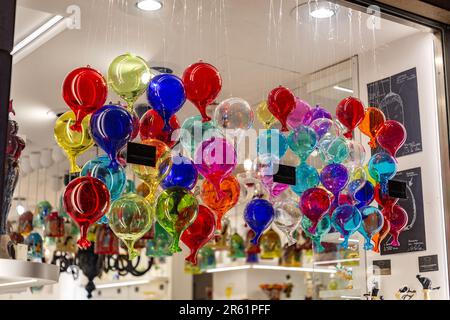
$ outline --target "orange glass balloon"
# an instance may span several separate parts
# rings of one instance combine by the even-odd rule
[[[375,235],[372,239],[374,242],[374,247],[373,251],[377,253],[381,252],[380,251],[380,245],[382,241],[386,238],[390,231],[390,222],[386,219],[384,219],[384,223],[382,228],[379,233]]]
[[[373,149],[377,147],[377,142],[376,137],[378,132],[385,122],[386,120],[384,113],[380,109],[373,107],[367,107],[364,118],[360,125],[358,127],[361,132],[370,138],[369,145]]]
[[[217,230],[221,230],[222,228],[221,222],[222,218],[230,209],[236,205],[239,199],[240,193],[240,185],[237,179],[233,176],[230,176],[224,179],[220,185],[220,189],[223,193],[223,197],[220,198],[214,187],[212,183],[206,180],[203,183],[201,189],[201,199],[208,207],[214,211],[217,217]]]

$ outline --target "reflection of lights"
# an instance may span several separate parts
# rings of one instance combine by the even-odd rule
[[[336,10],[332,7],[332,3],[331,3],[327,1],[316,1],[315,3],[311,3],[310,6],[310,15],[315,18],[320,19],[330,18],[336,14]]]
[[[160,1],[154,0],[143,0],[141,1],[140,1],[136,4],[138,8],[144,11],[156,11],[161,9],[163,5],[162,4]]]
[[[144,83],[149,83],[151,78],[151,73],[147,72],[146,72],[144,73],[143,73],[141,77],[141,81]]]
[[[343,87],[336,85],[337,86],[332,87],[336,90],[345,92],[349,93],[353,93],[355,92],[351,89]]]
[[[109,283],[96,285],[96,289],[101,289],[119,287],[123,287],[136,285],[140,285],[149,283],[149,280],[138,280],[136,281],[125,281],[114,283]]]
[[[17,204],[16,210],[19,216],[21,216],[25,211],[25,207],[23,205],[19,204],[18,206]]]
[[[0,283],[0,287],[4,287],[20,285],[29,284],[37,282],[37,280],[33,279],[28,280],[19,281],[4,283]]]
[[[353,262],[360,261],[360,258],[353,258],[349,259],[338,259],[334,260],[320,261],[314,262],[315,265],[319,265],[334,264],[348,262]]]
[[[324,273],[334,273],[338,272],[334,269],[319,268],[309,267],[311,268],[305,267],[286,267],[280,266],[264,265],[260,265],[254,264],[256,265],[243,265],[239,266],[221,267],[206,270],[207,273],[215,273],[220,272],[233,271],[251,269],[267,270],[286,271],[311,272]]]
[[[253,161],[250,159],[246,159],[244,162],[244,167],[245,171],[251,171],[253,166]]]

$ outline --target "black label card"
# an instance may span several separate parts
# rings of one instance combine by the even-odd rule
[[[152,167],[156,167],[156,147],[147,145],[130,142],[127,145],[127,163],[131,164],[142,165]]]
[[[391,275],[391,260],[387,259],[385,260],[374,260],[373,263],[373,274],[376,275]]]
[[[388,183],[388,192],[390,197],[395,198],[403,199],[407,199],[407,186],[406,182],[402,181],[394,180],[389,180]]]
[[[437,271],[439,270],[438,263],[438,255],[431,255],[427,256],[424,256],[418,257],[419,268],[419,272],[428,272]]]
[[[69,173],[64,175],[64,185],[66,186],[73,180],[79,177],[80,175],[80,173]]]
[[[296,169],[295,167],[283,165],[279,164],[278,172],[273,176],[273,181],[279,183],[281,183],[289,185],[296,185]]]

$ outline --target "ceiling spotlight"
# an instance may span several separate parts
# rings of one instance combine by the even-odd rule
[[[18,204],[16,208],[16,210],[19,216],[21,216],[25,211],[25,207],[23,205],[19,204]]]
[[[140,9],[144,11],[156,11],[161,9],[163,5],[162,2],[161,2],[157,0],[141,0],[136,3],[136,6]]]
[[[333,4],[327,1],[317,1],[313,3],[311,3],[310,15],[315,18],[320,19],[330,18],[336,14],[336,10],[333,6]]]

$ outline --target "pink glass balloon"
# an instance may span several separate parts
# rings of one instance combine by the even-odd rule
[[[312,188],[305,191],[302,195],[300,201],[300,208],[303,214],[310,220],[312,224],[308,231],[312,234],[315,234],[318,222],[327,214],[327,212],[331,205],[331,202],[329,194],[327,191],[321,188]]]
[[[224,196],[223,192],[220,187],[220,185],[224,179],[230,175],[236,167],[237,163],[237,156],[235,148],[226,139],[222,138],[213,137],[205,141],[197,148],[194,159],[195,166],[202,176],[210,182],[214,187],[220,199]]]
[[[305,115],[310,111],[311,107],[308,103],[298,98],[295,99],[296,104],[294,110],[288,115],[287,122],[288,126],[292,129],[294,129],[303,124],[303,120]]]

